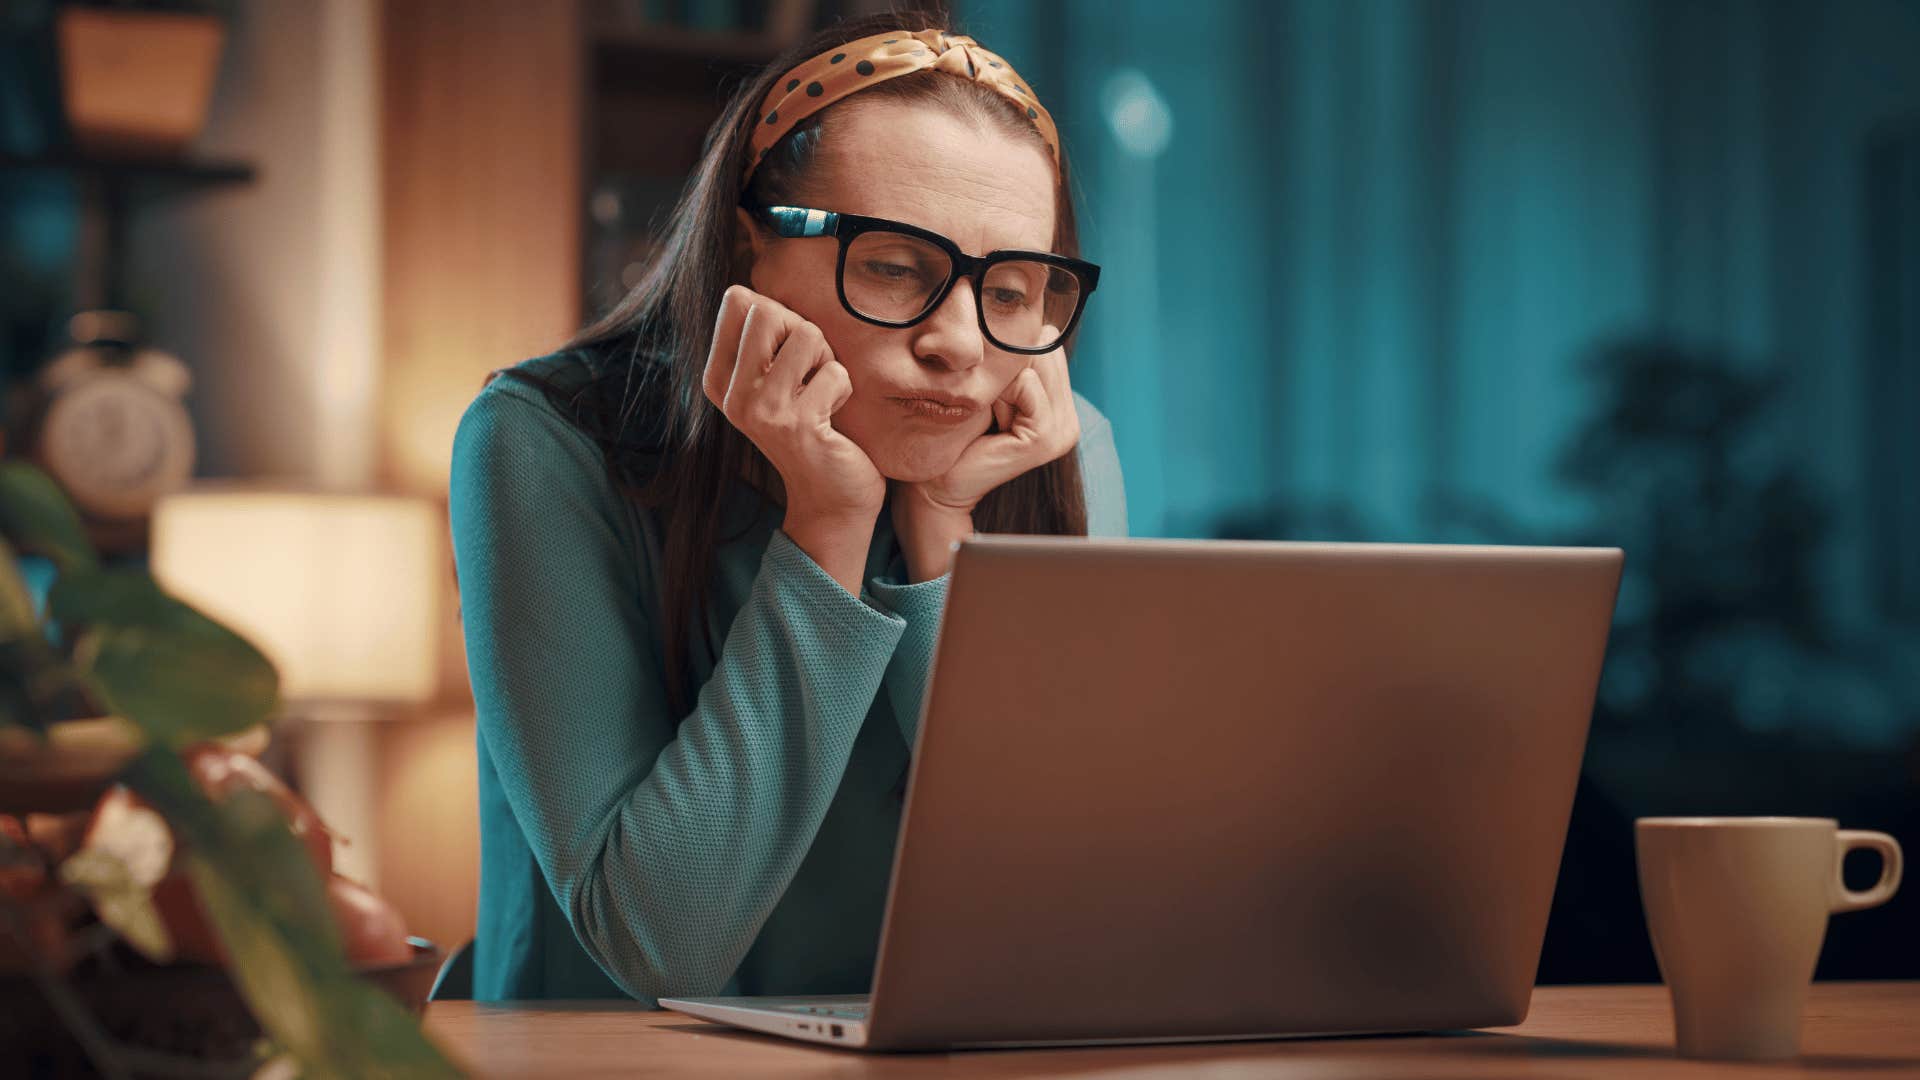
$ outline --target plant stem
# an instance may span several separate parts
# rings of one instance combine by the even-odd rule
[[[34,964],[34,976],[48,1002],[80,1043],[89,1058],[104,1076],[114,1078],[131,1077],[113,1040],[97,1023],[63,978],[52,975],[39,965]]]
[[[251,1075],[260,1062],[257,1056],[235,1061],[207,1061],[121,1044],[103,1029],[65,978],[51,971],[37,954],[33,956],[32,974],[47,1001],[102,1075],[111,1078],[130,1078],[137,1074],[178,1077],[184,1080],[238,1080]],[[4,931],[31,952],[34,946],[21,936],[18,915],[11,905],[0,905],[0,913],[5,915]],[[110,929],[100,925],[89,929],[106,931],[81,944],[81,955],[98,951],[105,957],[104,944],[118,938]]]

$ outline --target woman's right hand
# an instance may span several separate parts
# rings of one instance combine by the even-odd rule
[[[860,569],[887,489],[886,480],[862,449],[832,426],[831,417],[852,395],[849,372],[835,359],[821,329],[784,305],[737,283],[724,292],[703,380],[705,394],[766,457],[780,475],[786,494],[786,531],[820,564],[857,594]]]

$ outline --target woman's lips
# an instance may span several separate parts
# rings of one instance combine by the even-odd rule
[[[891,399],[911,414],[922,418],[949,423],[956,423],[974,416],[979,410],[975,407],[958,407],[945,405],[929,399],[896,397]]]

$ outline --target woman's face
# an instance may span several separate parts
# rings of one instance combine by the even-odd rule
[[[993,421],[991,404],[1034,357],[1002,351],[982,336],[972,282],[960,279],[938,309],[910,328],[889,328],[863,322],[844,309],[835,290],[838,238],[774,238],[748,227],[746,211],[736,211],[752,245],[749,287],[771,297],[818,326],[852,382],[852,395],[833,418],[834,427],[863,449],[884,477],[916,482],[943,475],[971,441],[986,433]],[[946,236],[971,256],[1005,248],[1051,251],[1054,229],[1053,166],[1044,149],[995,134],[926,108],[891,101],[850,102],[827,121],[818,190],[807,194],[807,205],[835,212],[882,217],[916,225]],[[928,392],[970,399],[980,407],[973,418],[960,425],[920,416],[898,399]]]

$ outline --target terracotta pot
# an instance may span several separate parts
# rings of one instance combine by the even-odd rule
[[[49,726],[44,739],[20,728],[0,728],[0,813],[21,814],[36,812],[57,813],[90,810],[145,743],[137,728],[122,718],[110,716],[57,722]]]
[[[57,32],[65,113],[75,141],[88,151],[105,153],[172,154],[184,150],[203,128],[226,30],[220,18],[207,14],[66,7],[57,14]]]
[[[224,968],[186,963],[154,965],[123,946],[117,946],[112,966],[94,963],[69,974],[69,984],[102,1030],[125,1047],[186,1057],[206,1062],[245,1062],[262,1032]],[[8,1047],[9,1060],[31,1062],[30,1075],[91,1075],[93,1070],[81,1047],[48,1005],[38,983],[28,976],[0,976],[0,1046]],[[408,939],[414,956],[405,963],[359,971],[361,977],[388,994],[413,1015],[423,1015],[427,997],[445,954],[436,944],[418,937]]]

